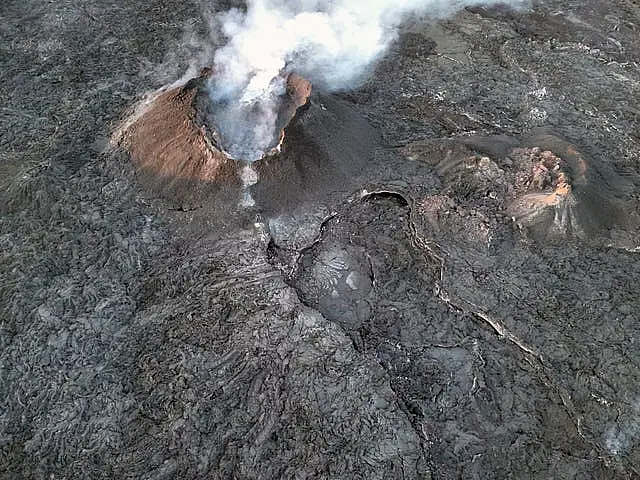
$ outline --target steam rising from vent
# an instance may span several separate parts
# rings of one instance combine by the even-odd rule
[[[285,90],[285,80],[287,73],[295,71],[326,91],[333,91],[352,87],[362,81],[372,64],[381,56],[396,37],[396,29],[407,14],[425,14],[432,18],[440,18],[451,14],[467,6],[487,4],[479,0],[248,0],[246,13],[234,9],[221,16],[223,31],[229,40],[226,46],[216,52],[214,69],[216,73],[210,84],[211,97],[216,105],[216,124],[222,135],[225,149],[234,157],[251,161],[257,160],[272,147],[276,130],[278,103]],[[508,0],[511,6],[521,5],[527,0]]]

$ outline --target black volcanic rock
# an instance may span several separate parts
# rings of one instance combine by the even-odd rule
[[[315,93],[288,126],[281,153],[252,165],[258,183],[243,186],[234,166],[229,195],[207,177],[186,203],[174,193],[192,194],[173,174],[156,181],[140,171],[140,163],[108,142],[126,111],[147,93],[178,80],[194,58],[210,62],[212,2],[39,1],[2,3],[0,147],[0,479],[79,478],[327,478],[362,479],[429,478],[636,479],[640,462],[640,399],[638,218],[640,13],[634,1],[534,2],[527,11],[477,7],[437,23],[409,17],[398,40],[366,83],[351,92]],[[553,230],[557,204],[533,203],[567,191],[557,173],[533,183],[533,169],[547,150],[562,160],[580,229]],[[241,205],[242,194],[251,194],[256,204]]]
[[[322,199],[342,192],[343,196],[353,191],[376,165],[375,153],[381,142],[380,135],[359,112],[346,102],[330,95],[313,94],[306,105],[302,107],[286,128],[281,154],[267,157],[257,162],[256,167],[260,180],[252,189],[254,196],[265,212],[275,213],[295,209],[301,202]]]

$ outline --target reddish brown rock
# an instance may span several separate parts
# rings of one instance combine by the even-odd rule
[[[200,76],[189,81],[184,85],[161,92],[135,114],[115,136],[115,142],[128,153],[140,173],[141,182],[155,193],[183,206],[191,207],[213,194],[217,194],[221,188],[238,188],[240,184],[237,173],[241,164],[226,154],[221,147],[221,142],[215,126],[208,123],[204,105],[209,109],[213,108],[209,101],[205,83],[212,73],[210,69],[204,69]],[[280,128],[279,142],[268,154],[277,154],[284,137],[284,130],[295,115],[298,108],[306,103],[311,93],[311,83],[292,72],[287,79],[287,89],[279,110],[278,130]]]
[[[138,169],[143,184],[162,196],[178,202],[192,204],[198,191],[202,191],[202,184],[223,181],[227,183],[233,178],[235,167],[228,157],[216,147],[208,134],[205,126],[198,124],[195,100],[199,90],[204,83],[207,72],[201,76],[188,82],[182,86],[160,93],[152,101],[142,112],[137,114],[121,132],[117,140],[119,145],[130,154],[132,160]]]

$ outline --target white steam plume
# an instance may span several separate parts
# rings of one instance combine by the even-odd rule
[[[488,3],[480,0],[248,0],[246,13],[234,9],[221,16],[223,31],[229,40],[226,46],[216,52],[214,64],[215,75],[211,85],[211,97],[218,105],[216,121],[223,137],[227,151],[233,156],[251,161],[258,159],[271,146],[274,136],[278,98],[284,90],[282,75],[292,70],[303,75],[315,85],[329,91],[353,86],[366,75],[369,66],[375,62],[395,39],[397,27],[408,14],[426,14],[435,18],[447,16],[465,7]],[[511,6],[521,6],[525,0],[508,0]]]

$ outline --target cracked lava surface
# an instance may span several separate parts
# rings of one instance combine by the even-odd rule
[[[11,4],[7,9],[12,48],[26,54],[9,56],[2,74],[8,95],[0,119],[6,126],[0,149],[2,277],[0,339],[0,478],[470,478],[637,479],[640,460],[640,404],[638,214],[638,122],[640,13],[635,2],[535,2],[530,11],[474,8],[435,24],[413,18],[367,83],[353,91],[331,95],[315,89],[288,122],[280,151],[246,166],[222,154],[203,122],[206,113],[198,98],[198,78],[162,92],[108,144],[119,116],[145,92],[175,81],[204,32],[205,3],[187,2],[169,7],[162,2],[85,2],[83,8],[64,0],[53,5]],[[118,20],[124,15],[149,25],[147,33]],[[56,39],[35,42],[36,33]],[[22,75],[28,57],[33,73]],[[70,50],[78,61],[64,62]]]

